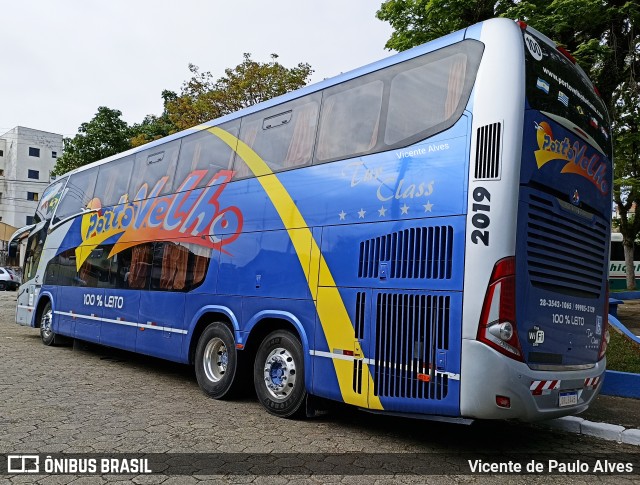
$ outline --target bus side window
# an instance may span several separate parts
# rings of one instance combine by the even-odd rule
[[[72,286],[76,285],[77,275],[78,275],[76,267],[76,251],[73,247],[62,252],[53,258],[51,260],[48,264],[45,276],[44,284],[51,285],[68,286]]]
[[[204,279],[209,262],[210,250],[190,244],[169,242],[157,242],[154,247],[153,261],[151,273],[151,289],[165,291],[187,291],[199,285]]]
[[[153,254],[153,243],[143,243],[132,248],[131,258],[131,262],[128,274],[125,274],[128,287],[134,289],[147,289],[149,285],[149,279],[151,271],[152,258]]]
[[[126,196],[127,192],[134,159],[132,155],[123,159],[110,162],[100,166],[96,186],[94,197],[99,199],[102,207],[112,206],[118,204],[122,196]]]
[[[391,76],[387,114],[385,122],[385,130],[384,141],[387,146],[405,146],[429,137],[450,127],[460,118],[469,100],[483,51],[483,46],[479,42],[467,40],[435,51],[401,64],[388,72]]]
[[[368,152],[376,146],[383,98],[384,84],[381,80],[376,80],[363,84],[360,78],[342,85],[327,89],[323,100],[318,141],[316,152],[316,158],[321,162],[342,158],[347,158]]]
[[[168,178],[158,195],[164,195],[170,193],[174,187],[175,180],[175,173],[181,144],[181,140],[177,140],[137,153],[135,156],[134,167],[128,192],[130,196],[128,200],[133,200],[143,184],[147,183],[147,197],[155,185],[162,177],[167,176]]]
[[[175,178],[174,188],[176,192],[190,173],[196,170],[207,170],[206,174],[198,183],[196,187],[206,186],[216,173],[222,170],[231,170],[234,152],[222,139],[205,129],[189,135],[183,139]],[[219,128],[237,137],[239,131],[240,121],[237,120],[220,125]]]
[[[55,223],[65,218],[79,213],[88,206],[93,196],[99,168],[95,167],[72,175],[64,190],[60,201],[58,204],[53,222]]]
[[[436,126],[446,121],[457,111],[463,89],[467,57],[463,54],[457,54],[440,59],[435,60],[424,65],[402,72],[395,76],[391,82],[389,105],[385,135],[385,141],[386,145],[392,145]]]
[[[308,165],[311,161],[312,154],[319,114],[320,94],[314,94],[246,116],[242,120],[240,139],[255,151],[267,164],[274,171],[278,171],[296,167]],[[236,155],[235,170],[238,178],[251,175],[245,163],[240,157]]]
[[[79,286],[83,286],[95,288],[116,288],[114,275],[111,274],[116,270],[113,267],[117,260],[117,255],[108,257],[114,245],[104,245],[94,249],[86,256],[87,249],[83,249],[85,252],[82,257],[86,257],[82,264],[78,273],[77,282]]]

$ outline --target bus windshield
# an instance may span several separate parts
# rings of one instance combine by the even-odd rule
[[[596,94],[593,87],[582,70],[578,67],[563,53],[528,30],[524,32],[526,76],[526,95],[531,108],[565,119],[591,138],[608,158],[612,158],[608,116],[603,102]]]

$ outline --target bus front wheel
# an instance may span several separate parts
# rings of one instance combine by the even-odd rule
[[[234,337],[228,326],[221,322],[215,322],[207,326],[198,341],[195,358],[195,371],[198,384],[205,394],[216,399],[221,399],[230,395],[233,388],[238,363]]]
[[[304,376],[304,367],[303,350],[299,340],[291,332],[280,330],[271,333],[263,340],[257,353],[254,368],[254,384],[258,398],[263,406],[272,414],[282,417],[294,417],[301,416],[305,411],[304,403],[306,396]]]
[[[40,322],[40,333],[41,339],[44,345],[49,346],[54,345],[56,336],[52,329],[52,321],[53,315],[51,302],[47,302],[45,306],[42,311]]]

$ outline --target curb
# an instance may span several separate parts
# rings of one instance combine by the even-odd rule
[[[608,395],[629,398],[640,399],[640,374],[629,373],[625,372],[606,370],[604,380],[600,393],[604,395]]]
[[[567,417],[558,418],[542,423],[538,423],[543,426],[563,431],[584,435],[631,445],[640,446],[640,429],[629,428],[627,429],[622,426],[605,423],[596,422],[592,422],[576,416],[565,416]]]

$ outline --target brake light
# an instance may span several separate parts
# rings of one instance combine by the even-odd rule
[[[509,257],[498,261],[495,265],[488,285],[478,328],[477,339],[501,353],[516,360],[523,361],[522,352],[517,333],[515,313],[515,257]]]
[[[574,64],[576,64],[576,60],[572,54],[565,48],[558,45],[557,50],[560,52],[568,59]]]
[[[520,26],[521,30],[525,31],[526,30],[528,26],[526,22],[522,21],[516,21],[516,23]]]

